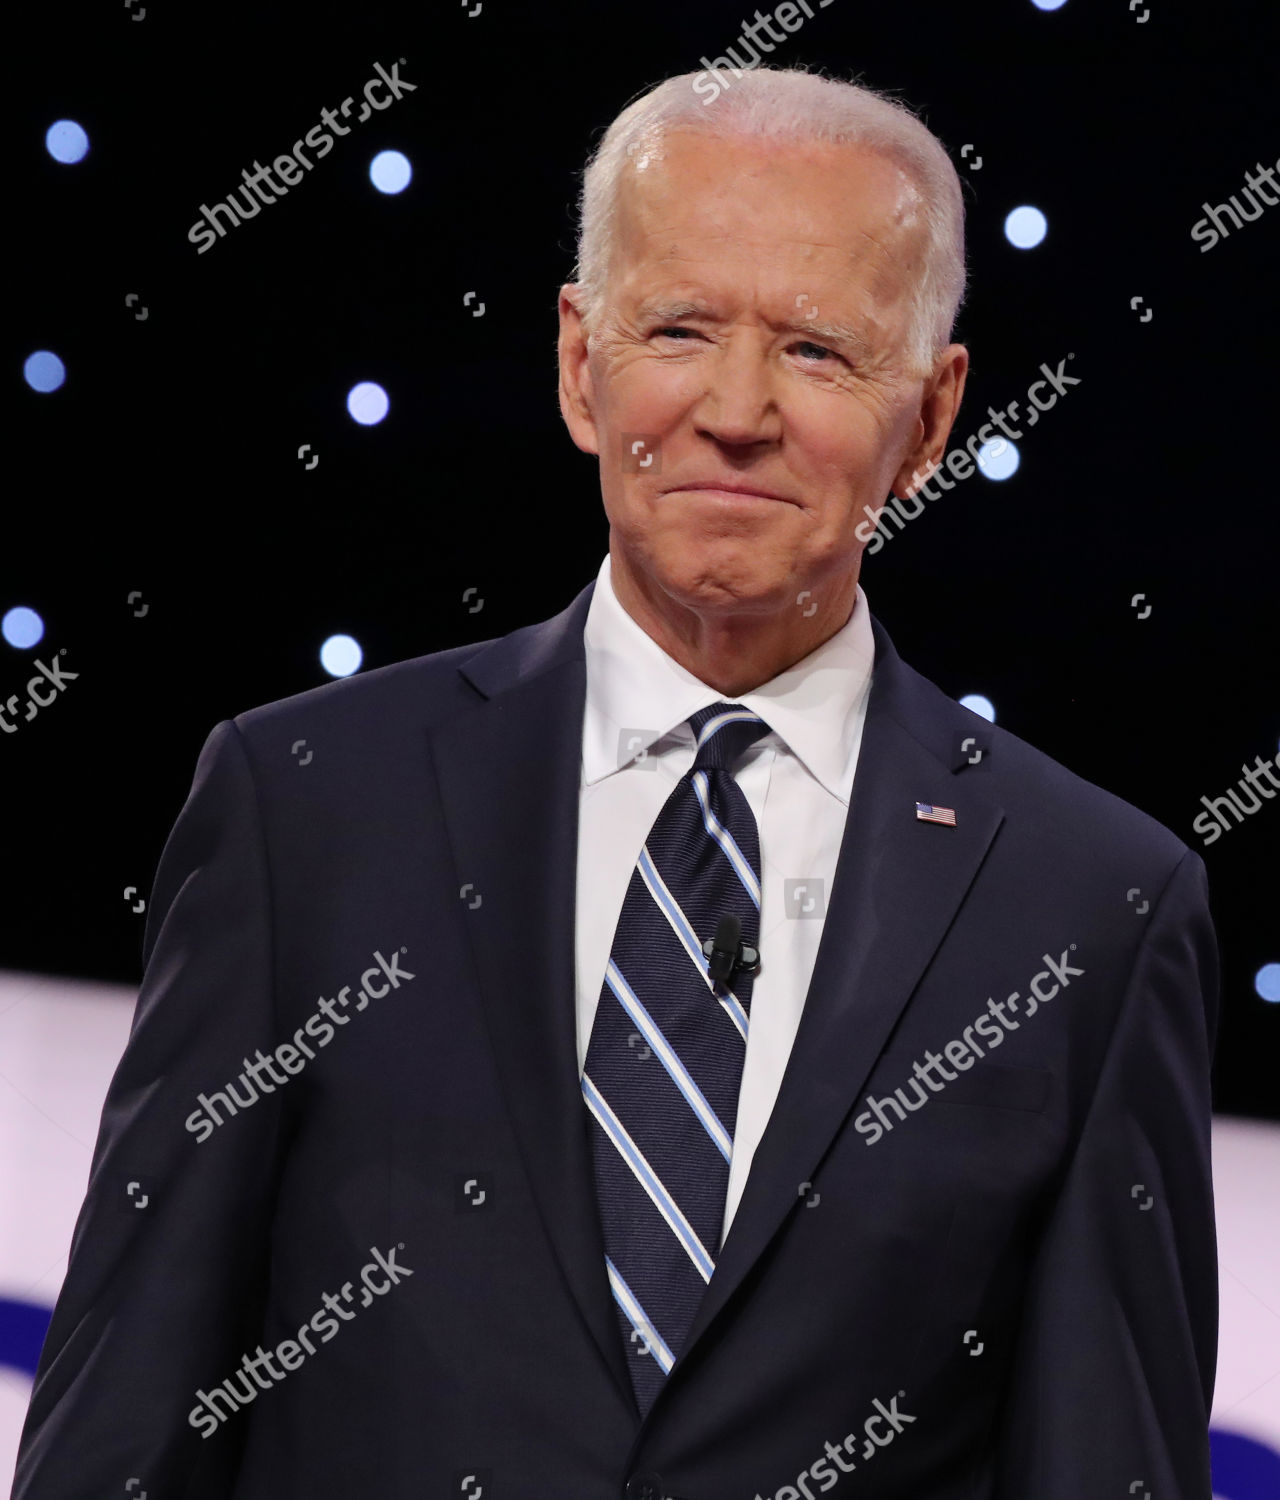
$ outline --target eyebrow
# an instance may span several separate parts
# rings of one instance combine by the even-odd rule
[[[862,356],[870,356],[871,346],[865,335],[858,330],[845,324],[828,320],[805,319],[773,326],[794,332],[808,334],[830,342],[850,346]],[[642,305],[640,312],[642,321],[677,322],[691,317],[715,321],[715,314],[704,304],[686,300]]]

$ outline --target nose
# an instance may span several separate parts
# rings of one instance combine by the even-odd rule
[[[707,366],[709,370],[706,387],[694,409],[694,421],[698,430],[728,446],[748,446],[776,441],[781,433],[781,415],[778,407],[774,373],[770,365],[768,353],[758,339],[739,330],[725,341]]]

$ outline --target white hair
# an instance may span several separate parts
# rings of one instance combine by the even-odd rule
[[[927,372],[948,342],[965,291],[964,208],[960,180],[944,146],[912,112],[883,93],[798,68],[761,67],[754,70],[718,68],[671,77],[628,104],[612,122],[584,169],[579,204],[576,280],[581,292],[580,309],[590,332],[602,312],[615,241],[621,172],[639,152],[654,148],[667,131],[697,131],[715,136],[795,143],[814,142],[855,145],[878,152],[900,165],[919,192],[924,234],[923,268],[912,293],[906,356],[914,374]]]

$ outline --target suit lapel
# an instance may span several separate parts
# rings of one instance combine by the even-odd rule
[[[854,785],[818,953],[799,1027],[773,1110],[755,1155],[738,1209],[682,1352],[683,1361],[735,1291],[799,1200],[801,1185],[816,1178],[822,1157],[857,1105],[863,1085],[982,864],[1004,815],[973,778],[955,777],[951,742],[959,744],[962,711],[900,661],[878,623],[873,683]],[[958,815],[954,829],[917,820],[916,801],[944,804]]]
[[[459,885],[470,881],[482,899],[477,909],[459,902],[475,956],[486,1026],[533,1192],[566,1282],[625,1400],[635,1403],[605,1268],[576,1048],[574,948],[578,803],[585,690],[583,634],[593,582],[555,619],[512,633],[477,652],[459,668],[484,701],[435,730],[431,744]],[[971,718],[901,662],[877,623],[875,669],[859,762],[819,951],[793,1050],[728,1237],[670,1382],[780,1228],[854,1106],[878,1056],[980,867],[1003,816],[976,778],[953,775],[966,761],[953,749]],[[957,810],[955,829],[919,822],[913,804],[936,800]]]
[[[585,688],[583,636],[592,583],[555,619],[514,633],[479,651],[459,670],[485,697],[478,707],[435,730],[431,745],[459,887],[469,881],[481,898],[478,907],[459,901],[478,971],[483,1013],[514,1131],[540,1213],[571,1293],[626,1401],[636,1407],[606,1272],[576,1050],[574,953],[578,809]]]

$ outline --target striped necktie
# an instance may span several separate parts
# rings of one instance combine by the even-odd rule
[[[608,1274],[639,1408],[646,1414],[681,1348],[715,1266],[723,1223],[747,1034],[752,975],[737,969],[726,982],[712,982],[703,946],[728,914],[740,919],[742,943],[758,947],[761,867],[757,823],[731,771],[738,759],[770,726],[748,709],[720,701],[690,717],[697,745],[695,763],[674,788],[651,829],[627,888],[591,1033],[582,1080]]]

